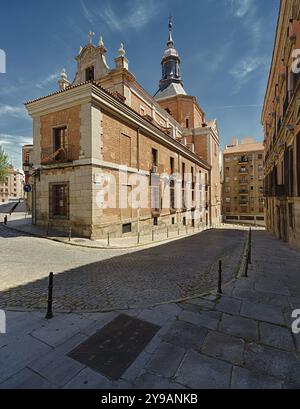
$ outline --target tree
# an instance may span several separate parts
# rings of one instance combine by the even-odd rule
[[[4,182],[4,181],[8,174],[8,169],[9,165],[8,161],[8,157],[4,151],[4,150],[0,145],[0,183]]]

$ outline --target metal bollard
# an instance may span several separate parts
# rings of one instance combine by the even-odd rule
[[[4,225],[7,225],[7,221],[8,219],[6,215],[5,214],[4,221]]]
[[[178,226],[178,236],[180,236],[180,228]]]
[[[154,236],[154,230],[152,230],[152,240],[153,242],[155,237]]]
[[[169,228],[167,228],[167,239],[169,239]]]
[[[218,280],[218,294],[223,294],[222,287],[222,262],[220,259],[219,263]]]
[[[48,319],[48,320],[53,318],[53,311],[52,307],[53,301],[53,281],[54,275],[55,274],[51,273],[49,275],[49,279],[48,296],[48,302],[47,313],[45,318]]]
[[[70,226],[69,231],[69,242],[71,242],[72,236],[72,229]]]
[[[110,233],[108,233],[108,248],[110,245]]]
[[[138,232],[137,237],[137,244],[140,244],[140,232]]]

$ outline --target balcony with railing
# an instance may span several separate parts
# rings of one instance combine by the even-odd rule
[[[240,168],[239,173],[242,174],[249,174],[249,172],[247,168]]]
[[[244,195],[249,195],[249,191],[246,189],[240,189],[239,194],[243,196]]]
[[[249,183],[249,179],[247,178],[241,178],[239,181],[240,184],[248,184]]]
[[[76,160],[74,152],[74,146],[72,145],[63,145],[65,146],[58,147],[56,148],[52,146],[50,147],[42,148],[41,153],[41,164],[44,165],[51,165],[59,163],[63,163],[72,162]]]

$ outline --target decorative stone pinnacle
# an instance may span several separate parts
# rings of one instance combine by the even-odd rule
[[[125,48],[124,50],[124,45],[122,42],[118,51],[119,55],[119,56],[124,57],[126,53]]]
[[[65,68],[63,68],[61,72],[61,80],[67,80],[67,73]]]
[[[101,36],[100,35],[99,44],[98,42],[99,47],[104,47],[103,37]]]

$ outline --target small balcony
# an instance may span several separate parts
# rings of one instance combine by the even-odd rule
[[[247,201],[240,201],[239,203],[241,207],[245,207],[248,206],[249,202]]]
[[[248,169],[244,168],[241,168],[239,171],[240,174],[249,174],[249,173]]]
[[[249,195],[249,191],[246,189],[240,189],[239,194],[242,195]]]
[[[249,182],[250,181],[246,178],[243,178],[239,180],[239,183],[242,184],[248,184]]]
[[[72,145],[66,145],[56,148],[52,146],[46,148],[42,148],[41,155],[41,164],[44,165],[50,165],[59,163],[63,163],[72,162],[76,159],[74,153],[74,146]]]

